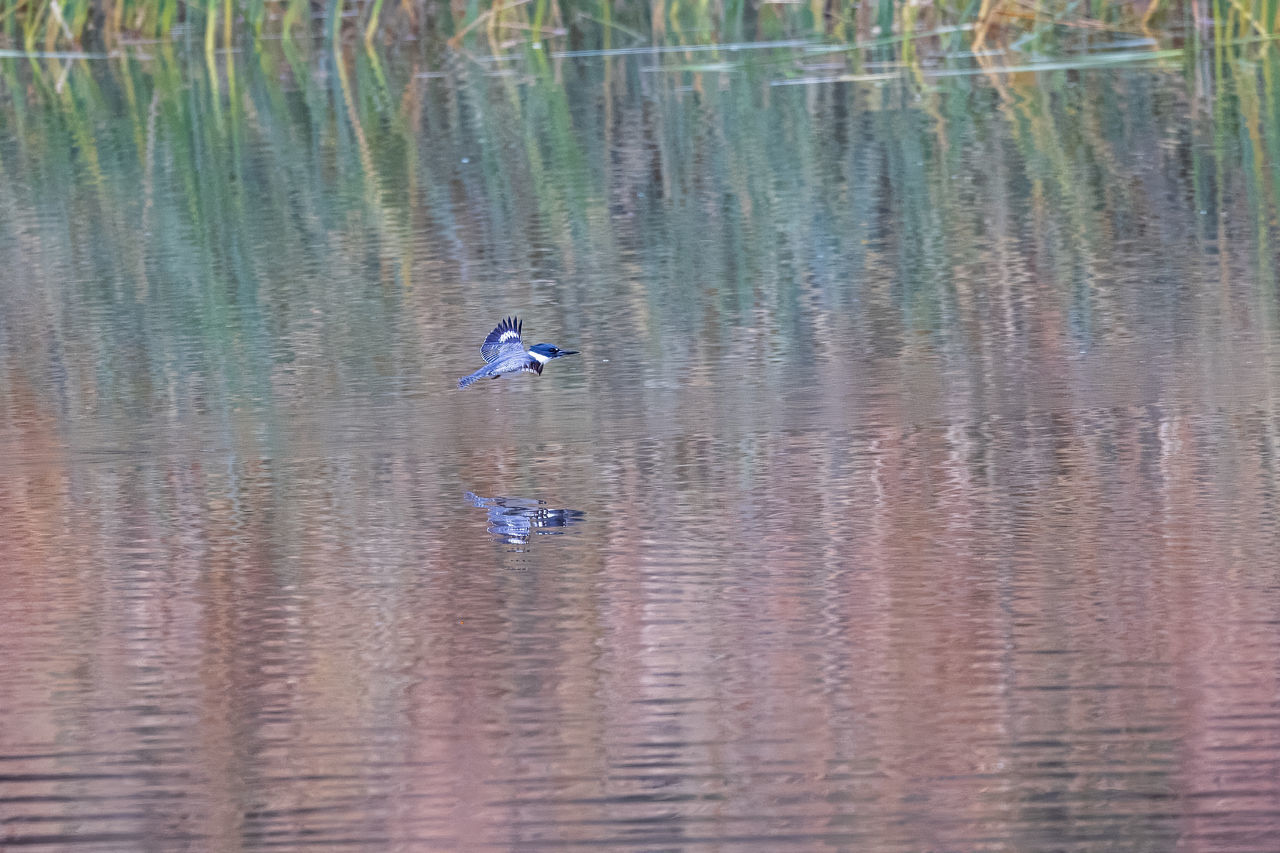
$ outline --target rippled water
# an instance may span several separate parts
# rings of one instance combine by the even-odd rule
[[[1280,833],[1280,574],[1277,541],[1276,135],[1269,65],[1244,67],[1206,92],[1202,68],[941,79],[936,87],[776,86],[769,63],[730,73],[656,70],[643,58],[569,59],[501,74],[461,61],[427,77],[414,67],[242,66],[213,86],[200,66],[158,56],[153,62],[73,68],[61,90],[12,68],[0,125],[0,560],[0,846],[64,849],[669,850],[1275,850]],[[457,390],[489,328],[512,312],[524,317],[526,337],[583,351],[544,371]]]

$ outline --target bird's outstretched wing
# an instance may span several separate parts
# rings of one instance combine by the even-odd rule
[[[510,317],[505,319],[489,333],[481,347],[482,356],[487,363],[491,363],[514,354],[522,353],[524,350],[521,338],[522,321],[515,317]]]

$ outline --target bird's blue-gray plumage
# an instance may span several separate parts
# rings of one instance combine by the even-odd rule
[[[487,364],[492,364],[513,356],[523,356],[525,352],[521,341],[522,321],[514,317],[510,317],[505,319],[489,333],[481,347],[481,353]]]
[[[480,379],[489,378],[494,379],[510,373],[525,372],[541,374],[544,365],[547,361],[568,355],[577,354],[577,351],[563,350],[550,344],[538,343],[526,351],[522,342],[522,321],[513,316],[505,319],[489,333],[481,346],[481,353],[486,362],[485,366],[458,381],[458,388],[465,388]]]

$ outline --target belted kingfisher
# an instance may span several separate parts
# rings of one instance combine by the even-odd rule
[[[530,372],[541,374],[544,364],[550,360],[579,353],[578,351],[564,350],[548,343],[537,343],[525,351],[521,337],[522,321],[513,316],[505,319],[489,333],[481,347],[481,352],[487,364],[475,372],[459,380],[458,388],[464,388],[483,378],[495,379],[506,374],[518,372]]]

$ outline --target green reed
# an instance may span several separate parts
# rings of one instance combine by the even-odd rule
[[[206,0],[202,3],[180,3],[176,0],[0,0],[0,47],[33,53],[82,49],[117,49],[137,41],[170,38],[179,24],[202,34],[207,51],[284,36],[362,41],[369,45],[397,42],[408,37],[429,43],[465,44],[489,51],[511,49],[514,45],[547,42],[584,47],[611,47],[622,43],[705,44],[814,36],[839,42],[901,36],[947,27],[967,27],[970,34],[964,46],[1023,44],[1059,30],[1085,34],[1116,30],[1182,30],[1197,16],[1212,19],[1219,38],[1274,35],[1280,18],[1280,0],[1155,0],[1137,4],[1115,0],[1051,0],[1033,6],[1013,0],[934,0],[925,3],[902,0],[766,3],[755,0],[667,0],[615,3],[610,0],[458,0],[445,4],[419,0],[327,0],[316,18],[309,0]],[[908,42],[905,49],[910,60],[916,44]],[[958,50],[962,43],[954,37],[948,41]]]

